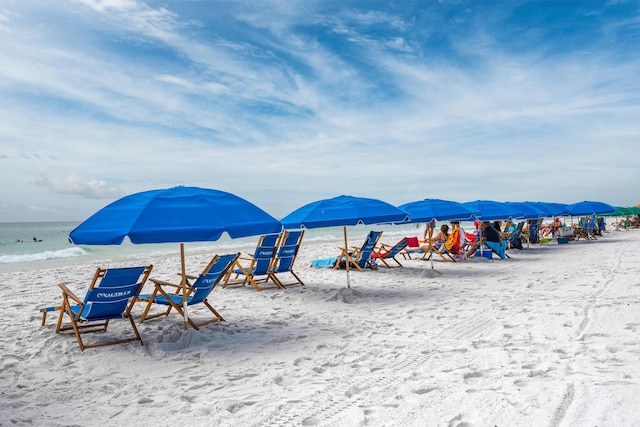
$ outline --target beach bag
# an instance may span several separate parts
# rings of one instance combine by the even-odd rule
[[[452,232],[448,237],[444,244],[445,249],[452,254],[456,254],[459,252],[460,244],[460,231],[458,228],[454,228]]]

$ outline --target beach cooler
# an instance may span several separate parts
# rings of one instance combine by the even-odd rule
[[[477,250],[476,253],[476,257],[484,257],[488,259],[492,259],[493,253],[494,252],[490,249],[485,249],[481,250]]]
[[[573,235],[573,229],[570,227],[563,227],[559,229],[557,233],[559,238],[565,238],[572,237]]]
[[[557,239],[557,243],[560,244],[565,244],[569,243],[569,238],[567,237],[558,237]]]

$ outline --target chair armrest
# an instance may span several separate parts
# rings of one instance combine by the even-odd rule
[[[58,285],[62,290],[63,294],[66,295],[77,303],[81,305],[83,301],[74,294],[68,288],[65,284],[62,283]]]
[[[162,286],[168,286],[177,288],[181,288],[182,286],[178,284],[173,283],[161,280],[160,279],[150,278],[149,280],[155,284],[155,285]]]

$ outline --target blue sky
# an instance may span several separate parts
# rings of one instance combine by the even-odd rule
[[[429,197],[461,201],[488,199],[503,201],[537,200],[569,203],[594,199],[621,206],[640,204],[640,6],[639,1],[447,1],[274,1],[0,0],[0,221],[82,220],[117,198],[135,192],[181,185],[208,187],[235,193],[280,218],[305,203],[342,194],[379,198],[397,205]]]

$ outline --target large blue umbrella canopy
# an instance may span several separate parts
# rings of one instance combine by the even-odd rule
[[[252,203],[233,194],[217,190],[194,187],[178,187],[140,192],[122,198],[101,209],[78,226],[69,235],[70,241],[75,244],[100,245],[120,245],[127,236],[132,243],[161,243],[180,242],[180,249],[185,331],[188,327],[186,299],[186,274],[184,258],[184,242],[207,241],[217,241],[225,231],[232,238],[246,237],[254,235],[280,232],[283,228],[279,221]]]
[[[556,209],[549,204],[544,202],[539,202],[527,201],[529,202],[524,202],[526,203],[532,206],[533,206],[543,213],[542,217],[550,217],[555,215],[555,213]]]
[[[495,220],[507,220],[519,218],[522,218],[523,214],[522,210],[520,209],[502,202],[487,200],[477,200],[475,201],[462,203],[463,205],[480,213],[476,216],[484,221]]]
[[[569,214],[574,216],[585,215],[604,214],[611,213],[615,212],[616,208],[609,204],[597,201],[584,201],[568,205]]]
[[[540,204],[549,211],[550,215],[548,216],[560,216],[569,215],[569,211],[568,207],[569,205],[561,203],[549,202],[536,202]]]
[[[398,207],[408,213],[410,222],[429,222],[434,219],[439,220],[467,220],[479,214],[479,211],[474,210],[458,202],[440,199],[426,199],[404,204]]]
[[[535,219],[546,216],[547,212],[541,208],[536,204],[532,202],[505,202],[505,204],[509,205],[521,210],[523,214],[520,218],[525,219]]]
[[[288,229],[304,227],[309,228],[318,228],[336,226],[354,226],[360,224],[372,224],[405,222],[408,218],[408,214],[402,210],[382,200],[341,195],[334,198],[315,201],[301,207],[288,214],[280,221],[284,227]]]
[[[69,236],[71,243],[93,245],[119,245],[127,236],[132,243],[158,243],[208,241],[218,240],[225,231],[233,238],[245,237],[260,234],[280,232],[282,227],[279,221],[252,203],[233,194],[217,190],[194,187],[174,187],[174,188],[146,191],[126,196],[112,203],[98,211],[73,230]]]
[[[353,226],[361,224],[400,223],[408,220],[408,214],[402,210],[386,202],[376,199],[343,195],[332,198],[315,201],[298,208],[281,219],[282,224],[286,229],[299,228],[317,228],[339,226],[344,226],[344,237],[345,251],[348,246],[346,226]],[[350,289],[349,262],[346,262],[347,285]]]

